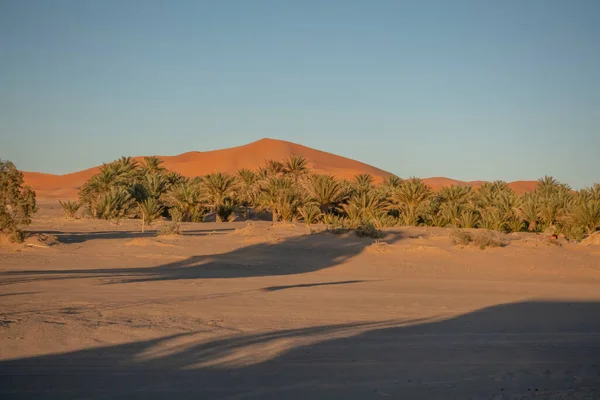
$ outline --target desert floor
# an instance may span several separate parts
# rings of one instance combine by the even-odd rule
[[[397,228],[388,230],[382,244],[351,234],[336,235],[295,225],[254,222],[183,224],[184,236],[169,238],[155,236],[157,225],[141,235],[139,221],[122,221],[118,226],[104,221],[65,220],[57,204],[44,202],[29,231],[55,234],[61,243],[50,247],[18,247],[4,243],[0,249],[0,398],[170,399],[354,399],[377,398],[428,399],[600,399],[600,246],[565,243],[558,247],[539,234],[505,234],[506,247],[487,249],[453,246],[445,229],[421,228]]]

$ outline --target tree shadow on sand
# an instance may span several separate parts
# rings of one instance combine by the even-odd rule
[[[81,243],[93,240],[128,239],[145,238],[157,237],[158,229],[147,228],[145,232],[137,230],[132,230],[90,231],[92,232],[84,231],[80,232],[62,231],[34,230],[27,232],[30,234],[51,234],[56,235],[60,243],[69,244],[74,244]],[[185,231],[185,236],[202,236],[224,234],[235,231],[235,228],[230,228],[208,229],[190,229]]]
[[[600,398],[600,302],[529,301],[489,307],[446,320],[404,321],[326,326],[249,335],[242,334],[211,341],[196,339],[193,333],[165,337],[158,339],[52,355],[4,361],[0,362],[0,397],[30,399],[73,398],[102,399],[158,399],[163,398],[192,399],[234,399],[249,398],[272,399],[377,399],[381,397],[415,399],[555,399]]]
[[[109,284],[120,283],[192,279],[239,278],[301,274],[317,271],[337,265],[357,255],[373,243],[372,239],[352,236],[342,239],[328,232],[322,232],[317,234],[294,236],[275,243],[261,243],[240,248],[226,253],[218,254],[193,256],[186,259],[151,267],[129,268],[84,268],[80,269],[7,271],[0,274],[0,285],[4,285],[42,280],[53,280],[83,278],[104,278]],[[387,243],[394,243],[402,238],[402,232],[389,232],[386,238]]]

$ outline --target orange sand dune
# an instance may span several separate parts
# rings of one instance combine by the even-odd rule
[[[434,177],[430,178],[423,179],[424,182],[435,190],[454,185],[465,185],[477,188],[482,185],[486,181],[461,181],[453,179],[441,177]],[[535,190],[538,181],[515,181],[508,183],[509,187],[514,190],[517,194],[521,194]]]
[[[214,172],[234,173],[243,168],[254,169],[263,164],[266,159],[282,160],[290,155],[303,156],[308,160],[309,167],[315,172],[331,174],[339,178],[351,179],[357,174],[367,173],[372,175],[377,183],[392,174],[367,164],[347,158],[286,141],[270,139],[263,139],[243,146],[219,150],[203,152],[189,152],[174,156],[159,156],[164,162],[164,167],[189,177],[199,176]],[[36,172],[24,172],[25,183],[35,190],[39,198],[76,198],[79,188],[92,176],[98,172],[99,166],[85,170],[65,175],[55,175]],[[480,185],[482,181],[465,182],[446,178],[427,178],[424,181],[435,189],[456,184],[465,184],[476,187]],[[535,187],[535,182],[520,181],[510,184],[519,194]],[[136,157],[137,160],[143,160],[143,157]]]

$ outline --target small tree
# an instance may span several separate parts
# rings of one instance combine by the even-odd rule
[[[13,162],[0,160],[0,232],[9,233],[13,240],[21,241],[22,234],[18,227],[20,225],[29,225],[31,222],[31,217],[37,210],[35,192],[28,187],[23,187],[23,174],[17,170]]]
[[[145,230],[145,224],[150,225],[162,214],[163,208],[157,200],[151,197],[138,203],[137,204],[141,219],[142,219],[142,234]]]

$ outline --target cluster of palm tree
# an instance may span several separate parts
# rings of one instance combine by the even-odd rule
[[[80,200],[93,218],[116,219],[127,217],[139,218],[148,224],[160,216],[177,221],[201,222],[208,213],[214,213],[218,222],[227,221],[236,215],[252,218],[258,213],[270,214],[273,221],[303,221],[308,224],[321,222],[333,227],[354,228],[367,224],[379,229],[397,225],[421,225],[462,228],[483,228],[507,232],[529,231],[533,232],[550,231],[578,239],[600,228],[600,184],[576,192],[551,177],[541,178],[535,191],[519,196],[503,181],[485,183],[477,189],[466,186],[453,186],[434,191],[419,178],[401,179],[393,175],[377,185],[369,174],[360,174],[349,180],[339,179],[331,175],[311,173],[306,158],[291,156],[282,161],[268,160],[256,170],[242,169],[233,175],[218,172],[191,179],[166,170],[158,157],[147,157],[141,164],[130,158],[122,158],[105,166],[80,189]]]

